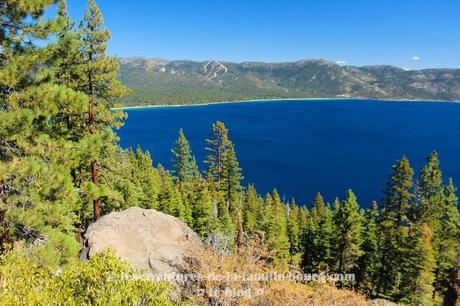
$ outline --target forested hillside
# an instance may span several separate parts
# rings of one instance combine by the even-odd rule
[[[186,131],[179,131],[177,140],[172,146],[172,170],[152,163],[151,155],[140,148],[125,150],[119,146],[115,130],[123,124],[124,113],[111,111],[111,107],[129,91],[116,79],[119,66],[118,60],[105,54],[109,33],[104,26],[102,15],[94,0],[89,0],[84,18],[78,27],[68,16],[65,1],[58,1],[58,16],[48,19],[40,18],[55,0],[14,0],[1,4],[0,105],[0,300],[7,305],[39,304],[146,305],[173,305],[188,301],[170,300],[168,284],[127,277],[135,272],[112,255],[101,255],[86,263],[78,263],[78,253],[82,246],[82,234],[92,222],[109,213],[135,206],[158,210],[180,218],[204,240],[213,236],[228,241],[229,256],[242,256],[252,241],[259,241],[269,254],[262,257],[251,251],[250,260],[281,271],[303,271],[307,273],[355,273],[355,281],[337,284],[345,289],[356,290],[370,297],[378,297],[414,305],[454,305],[457,299],[460,238],[458,200],[454,183],[442,175],[437,153],[433,152],[417,176],[411,166],[405,155],[390,170],[384,199],[377,199],[368,210],[362,209],[353,190],[344,191],[333,203],[325,203],[320,193],[309,203],[284,202],[276,191],[260,196],[253,185],[242,186],[243,172],[237,160],[237,150],[231,140],[231,131],[220,121],[212,125],[207,143],[206,169],[199,169],[186,137]],[[318,290],[311,284],[292,281],[291,297],[307,290]],[[276,289],[267,293],[279,301]]]
[[[134,58],[122,58],[119,79],[134,91],[122,100],[124,105],[187,104],[255,99],[300,98],[347,98],[394,99],[460,101],[460,69],[436,69],[407,71],[400,68],[389,66],[372,66],[364,67],[340,66],[326,60],[305,60],[288,63],[258,63],[252,62],[238,63],[211,61],[202,62],[184,61],[169,61],[158,59]]]

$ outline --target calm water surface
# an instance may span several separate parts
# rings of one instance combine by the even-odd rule
[[[183,129],[202,168],[205,155],[205,141],[211,130],[212,123],[218,120],[224,122],[229,129],[230,138],[235,144],[237,155],[244,172],[245,182],[253,182],[260,193],[265,193],[276,187],[280,194],[287,199],[295,198],[298,203],[310,204],[315,192],[320,191],[329,202],[337,196],[342,197],[347,189],[353,189],[361,205],[368,206],[371,200],[380,200],[392,164],[405,153],[418,173],[430,151],[437,150],[440,156],[444,179],[451,177],[460,186],[460,104],[448,103],[371,101],[363,100],[299,100],[293,101],[269,101],[249,103],[235,103],[190,107],[171,107],[127,110],[128,116],[125,126],[118,131],[123,147],[135,147],[139,144],[142,149],[150,151],[155,163],[161,163],[170,169],[171,149],[179,129]]]

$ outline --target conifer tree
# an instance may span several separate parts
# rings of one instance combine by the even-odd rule
[[[110,183],[113,194],[111,197],[111,205],[105,205],[107,212],[118,209],[134,206],[138,206],[144,208],[158,208],[158,196],[160,192],[160,176],[157,170],[152,165],[152,161],[148,151],[144,153],[139,146],[134,152],[131,148],[127,153],[119,147],[113,146],[116,150],[106,156],[111,160],[102,160],[102,163],[109,166],[105,169],[104,178]],[[117,199],[121,196],[123,204],[117,205],[120,200]],[[115,196],[116,192],[119,195]]]
[[[222,122],[216,122],[213,126],[212,134],[207,141],[208,145],[205,149],[210,153],[205,161],[208,165],[207,175],[208,183],[214,192],[215,200],[217,205],[218,217],[220,221],[220,231],[230,235],[234,234],[236,229],[237,210],[236,207],[241,205],[233,205],[240,200],[236,199],[237,193],[241,188],[240,182],[242,179],[241,170],[237,161],[233,145],[228,137],[228,130]]]
[[[80,80],[77,88],[88,95],[88,119],[86,124],[88,131],[91,135],[88,138],[90,143],[98,143],[93,140],[101,137],[106,138],[104,142],[110,144],[113,140],[112,131],[106,127],[112,126],[119,127],[120,113],[113,113],[110,109],[110,104],[104,103],[110,101],[115,98],[125,95],[127,91],[116,78],[119,66],[118,59],[106,56],[107,41],[110,39],[110,32],[104,27],[104,23],[101,11],[94,0],[88,0],[87,10],[80,26],[80,34],[82,38],[81,50],[82,54],[82,61],[79,66]],[[91,178],[92,183],[99,189],[100,184],[98,159],[102,154],[102,145],[91,150],[93,154],[89,158]],[[98,220],[101,215],[100,198],[96,195],[93,201],[94,220]]]
[[[328,204],[325,204],[321,194],[318,192],[313,201],[313,203],[307,223],[306,229],[304,235],[304,253],[302,259],[302,267],[307,272],[325,272],[333,270],[335,265],[335,259],[334,255],[336,251],[335,246],[334,236],[336,232],[335,225],[333,221],[333,214]]]
[[[419,178],[417,184],[417,188],[420,195],[420,207],[418,207],[416,212],[417,219],[426,222],[430,221],[431,227],[435,227],[437,221],[442,199],[443,182],[442,177],[442,173],[439,167],[439,161],[437,152],[432,152],[427,160],[427,164],[421,169]]]
[[[383,208],[381,212],[378,225],[379,237],[379,260],[376,284],[376,295],[384,294],[385,296],[389,296],[395,293],[398,289],[398,284],[400,277],[400,273],[402,250],[404,246],[403,243],[408,231],[402,227],[395,227],[394,220],[386,218],[386,208]]]
[[[236,158],[236,154],[234,149],[234,145],[229,141],[223,160],[222,165],[221,181],[220,186],[221,186],[221,190],[227,203],[229,212],[233,215],[235,212],[235,197],[237,194],[237,192],[241,190],[241,181],[243,178],[241,173],[241,169],[238,162]]]
[[[256,231],[262,229],[261,224],[262,226],[263,206],[263,201],[257,193],[256,189],[255,189],[254,185],[250,184],[247,188],[245,195],[245,199],[243,203],[243,229],[248,235],[252,235]]]
[[[407,244],[403,252],[401,269],[402,273],[400,291],[397,296],[403,302],[413,305],[433,305],[433,289],[434,276],[433,272],[436,266],[433,249],[431,244],[432,238],[431,230],[426,223],[414,225],[409,234],[408,239],[404,242]]]
[[[0,33],[1,48],[0,60],[0,224],[8,229],[2,231],[7,240],[21,240],[43,246],[33,250],[39,259],[55,265],[63,263],[78,251],[73,223],[75,218],[74,210],[78,201],[69,174],[69,162],[73,157],[72,146],[64,137],[67,131],[65,126],[61,128],[58,118],[62,107],[70,100],[78,104],[85,100],[84,95],[57,83],[52,69],[55,60],[51,55],[57,44],[49,38],[56,36],[62,28],[62,20],[51,18],[43,19],[43,13],[55,1],[39,0],[33,2],[20,0],[1,4],[0,19],[2,26]],[[39,40],[49,42],[43,46],[35,44]]]
[[[452,179],[450,179],[442,194],[442,200],[438,215],[438,226],[434,229],[433,246],[435,252],[436,258],[435,280],[434,285],[435,287],[434,298],[436,298],[436,293],[441,297],[446,296],[449,290],[452,291],[456,281],[454,277],[457,273],[458,266],[457,263],[457,258],[460,247],[460,215],[458,207],[458,198],[456,194],[456,189],[453,183]]]
[[[209,179],[212,183],[215,190],[219,192],[221,189],[221,184],[223,176],[223,165],[229,144],[228,134],[228,130],[223,123],[218,121],[219,122],[214,123],[212,128],[212,132],[209,139],[206,140],[207,144],[206,150],[209,154],[205,162],[208,166],[207,174]]]
[[[300,252],[300,243],[299,239],[300,237],[299,214],[299,209],[294,200],[290,203],[288,213],[288,233],[290,245],[290,252],[291,256],[294,256]]]
[[[76,23],[69,18],[66,0],[60,0],[58,7],[58,18],[62,24],[60,29],[57,34],[56,44],[53,48],[51,54],[53,56],[55,73],[57,82],[71,88],[77,88],[80,77],[78,69],[79,66],[82,61],[83,54],[81,52],[82,40],[79,32],[74,29]],[[73,125],[74,117],[87,112],[87,103],[79,105],[75,110],[71,108],[76,106],[73,101],[69,100],[64,111],[66,116],[65,119],[70,131],[75,133],[74,129],[78,129],[78,125]]]
[[[185,205],[180,192],[176,188],[172,176],[164,170],[160,169],[161,185],[160,193],[158,196],[159,210],[167,214],[177,217],[186,223],[191,225],[191,209]]]
[[[175,142],[172,150],[173,156],[172,162],[174,173],[176,174],[179,185],[179,188],[183,183],[192,181],[198,179],[199,175],[199,171],[194,157],[192,154],[189,143],[182,129],[180,129],[178,138]]]
[[[305,239],[305,235],[307,227],[307,225],[309,217],[309,213],[308,209],[304,206],[303,205],[299,207],[298,219],[299,229],[299,251],[302,255],[305,251],[304,246]]]
[[[386,213],[385,218],[392,220],[395,227],[403,226],[407,220],[407,216],[408,210],[413,199],[413,179],[414,171],[410,166],[409,160],[404,156],[392,167],[394,172],[390,175],[385,192],[385,197],[383,201],[383,205]]]
[[[266,199],[265,214],[264,227],[266,235],[266,238],[269,250],[278,261],[280,265],[286,263],[289,258],[289,252],[290,248],[287,230],[286,207],[281,201],[278,193],[275,189],[271,195],[267,195]]]
[[[375,288],[379,266],[379,237],[378,224],[379,216],[378,205],[374,200],[367,211],[364,218],[363,235],[363,243],[362,245],[363,255],[359,261],[359,278],[360,286],[371,295],[375,295]]]
[[[217,234],[224,237],[224,238],[228,238],[232,243],[233,246],[233,238],[235,237],[236,229],[236,225],[235,223],[236,219],[231,216],[229,212],[227,203],[221,199],[217,203],[217,208],[218,212],[217,217],[218,221]]]
[[[337,243],[337,251],[338,273],[347,273],[351,271],[354,271],[358,264],[358,261],[363,254],[362,247],[363,239],[362,235],[363,235],[362,215],[359,208],[355,194],[350,190],[348,190],[344,200],[335,207],[334,220],[337,231],[337,235],[336,239]]]
[[[381,215],[381,220],[379,224],[379,229],[383,234],[380,243],[380,266],[377,290],[377,294],[382,293],[391,294],[395,296],[399,295],[399,287],[401,276],[401,270],[404,249],[407,244],[405,240],[408,234],[407,226],[408,224],[408,211],[414,199],[413,190],[413,176],[414,172],[410,165],[409,160],[404,156],[392,167],[393,171],[389,178],[383,201],[383,207]]]
[[[193,226],[193,230],[202,238],[204,238],[215,230],[216,222],[213,218],[212,213],[212,198],[206,186],[202,186],[197,193],[196,198],[194,199],[192,212]]]

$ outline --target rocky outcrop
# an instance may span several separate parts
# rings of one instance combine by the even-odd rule
[[[123,211],[110,213],[89,226],[84,236],[85,240],[85,246],[80,255],[80,260],[86,260],[97,253],[109,248],[118,256],[128,262],[137,270],[153,273],[167,273],[176,272],[176,267],[182,265],[191,252],[203,247],[199,237],[186,225],[175,217],[150,209],[145,209],[134,207]]]
[[[375,299],[371,301],[371,305],[376,306],[396,306],[401,305],[384,299]]]

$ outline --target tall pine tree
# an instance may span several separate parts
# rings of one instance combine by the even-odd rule
[[[344,200],[335,207],[334,219],[337,232],[337,268],[339,273],[348,273],[352,271],[356,272],[358,261],[363,254],[362,248],[363,238],[363,217],[360,211],[355,194],[350,190],[348,190]]]
[[[229,144],[228,134],[228,130],[223,123],[218,121],[219,122],[214,123],[212,128],[212,132],[209,139],[206,140],[207,144],[206,150],[208,153],[207,159],[204,162],[209,165],[207,171],[208,179],[212,184],[215,190],[218,192],[221,190],[221,186],[223,175],[223,165],[228,148]]]
[[[277,191],[275,189],[271,195],[267,195],[266,199],[264,229],[265,229],[267,243],[270,251],[280,265],[286,264],[289,259],[289,252],[290,248],[287,228],[286,207],[282,202]]]
[[[318,192],[314,199],[303,237],[304,252],[302,259],[302,268],[307,272],[325,272],[332,271],[335,267],[335,259],[336,249],[334,236],[336,232],[335,225],[333,221],[333,213],[328,204],[325,204],[321,194]]]
[[[374,295],[375,291],[378,269],[379,271],[379,238],[378,223],[379,217],[378,204],[374,201],[371,205],[370,209],[368,209],[364,217],[364,224],[363,243],[362,248],[364,253],[359,262],[359,273],[358,280],[362,289],[363,288],[369,295]]]
[[[124,96],[127,91],[116,78],[119,67],[118,59],[106,55],[107,42],[110,38],[110,33],[104,26],[104,22],[101,11],[94,0],[88,0],[86,13],[80,26],[80,34],[82,38],[81,50],[82,54],[82,61],[79,66],[80,81],[76,88],[88,95],[88,118],[85,124],[90,134],[88,137],[89,143],[95,144],[91,151],[92,153],[89,157],[91,180],[97,189],[101,185],[100,178],[98,160],[103,153],[104,144],[110,144],[113,140],[112,131],[109,126],[118,127],[120,115],[119,113],[113,113],[110,109],[110,103],[113,98]],[[93,201],[93,208],[94,220],[98,220],[101,215],[101,210],[100,197],[96,194]],[[96,138],[104,138],[104,143],[97,142]]]
[[[233,143],[229,141],[227,149],[225,153],[222,165],[221,186],[221,190],[227,203],[228,208],[229,212],[233,215],[236,211],[235,203],[237,194],[241,189],[241,181],[243,178],[236,156]]]
[[[413,178],[414,172],[410,165],[409,160],[404,156],[392,167],[394,171],[390,174],[383,202],[383,207],[379,224],[379,230],[382,234],[380,241],[380,260],[377,285],[377,294],[382,293],[395,296],[399,295],[401,279],[401,271],[403,256],[405,250],[408,233],[408,214],[410,206],[414,202],[413,185]]]
[[[173,159],[171,160],[174,172],[177,177],[178,182],[180,187],[184,182],[190,182],[194,180],[199,180],[199,171],[194,157],[190,148],[189,142],[188,142],[182,129],[180,129],[178,139],[175,141],[173,149],[172,148]]]
[[[453,183],[452,179],[450,179],[442,194],[442,201],[438,215],[438,226],[434,229],[433,246],[436,257],[435,281],[434,284],[435,288],[434,295],[435,299],[437,293],[441,298],[445,297],[445,304],[449,305],[454,303],[451,293],[456,285],[456,278],[458,267],[457,257],[460,249],[460,215],[458,205],[458,198],[456,194],[456,189]]]
[[[443,186],[442,173],[439,167],[439,161],[437,152],[432,152],[427,160],[427,164],[421,169],[419,178],[417,182],[417,190],[420,197],[419,201],[420,203],[415,212],[417,221],[421,220],[421,222],[430,222],[431,227],[435,227],[441,207]]]
[[[73,146],[65,138],[69,127],[60,123],[61,110],[69,100],[79,104],[85,101],[86,96],[58,83],[53,70],[55,59],[52,55],[57,46],[53,39],[64,27],[63,19],[43,18],[44,11],[56,1],[38,0],[33,2],[20,0],[1,4],[0,19],[3,27],[0,33],[1,48],[0,57],[0,223],[3,240],[20,240],[41,246],[32,250],[30,255],[55,265],[64,263],[79,250],[75,240],[74,212],[78,199],[70,177],[69,164],[73,157]],[[47,41],[46,45],[37,45],[36,41]]]

